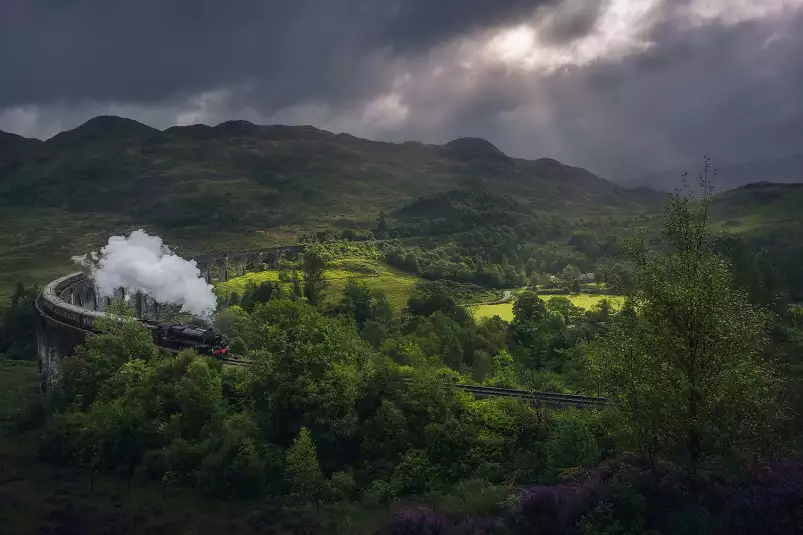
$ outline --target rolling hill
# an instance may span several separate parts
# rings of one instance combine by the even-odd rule
[[[229,121],[213,127],[198,125],[157,130],[129,119],[107,116],[94,118],[75,129],[61,133],[37,145],[22,164],[0,175],[0,198],[19,206],[54,207],[77,212],[95,211],[127,216],[137,221],[167,228],[203,227],[221,230],[249,228],[309,227],[321,224],[359,225],[383,209],[391,210],[416,197],[459,188],[501,191],[540,211],[579,215],[647,212],[654,209],[659,196],[625,190],[584,170],[547,159],[531,161],[509,158],[486,140],[465,137],[440,146],[410,142],[397,144],[371,141],[344,134],[335,134],[311,127],[259,126],[243,121]]]
[[[175,126],[162,131],[122,117],[101,116],[42,142],[8,134],[0,139],[14,149],[0,151],[0,162],[14,162],[0,168],[0,271],[9,284],[0,285],[1,295],[17,280],[43,282],[71,267],[69,258],[102,245],[109,236],[139,227],[160,235],[183,254],[227,250],[246,250],[296,242],[299,234],[320,228],[373,227],[380,211],[406,218],[403,208],[419,199],[453,191],[488,191],[511,198],[521,205],[520,213],[592,219],[598,216],[629,217],[658,210],[660,194],[625,190],[584,170],[547,159],[531,161],[510,158],[486,140],[462,137],[444,145],[375,142],[344,134],[335,134],[309,126],[261,126],[243,121],[229,121],[216,125]]]
[[[712,207],[716,230],[733,233],[737,233],[754,246],[768,250],[773,254],[779,272],[783,274],[791,299],[798,302],[803,302],[803,232],[803,184],[777,184],[764,182],[743,186],[716,196]]]
[[[0,131],[0,178],[4,175],[8,174],[18,167],[27,157],[29,152],[39,145],[41,141],[37,139],[26,138],[15,134]]]
[[[485,139],[460,138],[443,145],[377,142],[306,126],[262,126],[243,121],[227,121],[216,126],[192,125],[159,130],[128,119],[103,115],[42,142],[0,132],[0,270],[8,280],[45,280],[69,267],[69,257],[102,244],[109,235],[140,226],[161,235],[184,252],[248,249],[294,242],[299,234],[323,227],[373,227],[380,210],[414,228],[424,222],[450,221],[444,229],[471,228],[477,217],[512,226],[541,218],[605,222],[658,213],[665,195],[646,188],[626,189],[586,171],[548,158],[533,160],[511,158]],[[715,205],[717,229],[744,232],[760,243],[773,243],[789,251],[800,237],[803,185],[757,184],[718,195]]]

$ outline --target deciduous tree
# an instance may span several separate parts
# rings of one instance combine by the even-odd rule
[[[322,250],[316,247],[310,247],[305,251],[302,262],[303,278],[304,278],[303,289],[304,295],[311,305],[319,305],[323,298],[323,292],[328,284],[325,277],[325,271],[327,267],[327,263]]]
[[[517,323],[532,323],[539,322],[544,316],[546,312],[546,305],[542,299],[535,293],[530,291],[524,291],[517,299],[513,307],[514,318]]]
[[[648,249],[643,239],[634,240],[628,248],[636,267],[635,287],[628,300],[638,313],[622,314],[609,333],[594,343],[590,352],[590,364],[622,417],[623,429],[647,453],[684,453],[692,477],[708,456],[732,454],[741,451],[754,452],[765,435],[768,423],[777,412],[775,396],[777,381],[772,371],[756,358],[766,342],[767,319],[733,284],[727,264],[711,250],[709,238],[709,196],[696,201],[677,193],[668,202],[661,232],[667,247],[659,253]]]

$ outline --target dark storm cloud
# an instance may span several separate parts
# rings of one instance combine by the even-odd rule
[[[491,27],[506,23],[513,23],[532,16],[536,9],[560,4],[560,0],[507,0],[503,1],[489,0],[424,0],[418,1],[397,0],[391,3],[382,38],[386,42],[406,52],[424,50],[445,40],[459,36],[474,30]]]
[[[784,37],[773,41],[772,34],[780,28],[753,22],[732,27],[716,26],[680,31],[664,26],[656,30],[655,37],[660,40],[661,47],[617,65],[597,66],[566,78],[561,85],[566,92],[570,86],[583,88],[581,94],[565,99],[575,103],[574,114],[581,113],[594,118],[588,127],[572,132],[575,139],[587,145],[585,158],[616,176],[626,176],[696,160],[707,154],[724,163],[803,152],[803,103],[798,96],[803,93],[803,17],[787,19],[782,28]],[[555,124],[571,125],[573,112],[563,110]]]
[[[159,1],[57,2],[6,0],[3,4],[0,20],[0,68],[9,82],[0,88],[0,105],[49,102],[56,99],[77,100],[156,102],[173,96],[244,83],[255,76],[273,80],[277,99],[304,86],[304,81],[315,82],[321,70],[339,52],[326,44],[338,38],[342,51],[350,46],[347,35],[339,36],[326,25],[305,19],[305,8],[314,3],[307,0],[288,2]],[[330,21],[332,28],[341,26],[347,17],[319,2],[323,8],[318,12]],[[283,71],[289,74],[291,65],[293,76],[280,76]]]
[[[776,19],[750,15],[741,23],[681,14],[697,0],[607,0],[238,0],[121,0],[91,1],[0,0],[0,128],[45,136],[104,112],[125,115],[162,128],[181,121],[214,123],[234,118],[263,122],[303,123],[376,139],[444,142],[459,136],[483,136],[513,156],[552,157],[617,179],[694,161],[706,152],[720,161],[736,161],[803,151],[803,19],[795,9]],[[527,23],[538,30],[531,59],[547,64],[553,55],[559,66],[527,68],[484,57],[484,43],[500,29]],[[614,53],[595,41],[600,25],[616,23],[622,13],[609,17],[613,5],[634,9],[654,4],[641,39],[654,45]],[[708,1],[728,16],[760,10],[765,4],[757,0]],[[602,32],[609,41],[621,39],[633,26],[626,25]],[[583,49],[600,57],[562,61]],[[527,35],[518,35],[511,46],[527,46]],[[364,111],[379,99],[372,114]]]
[[[390,0],[297,0],[291,1],[237,0],[128,0],[86,1],[4,0],[0,5],[0,69],[5,83],[0,84],[0,107],[63,100],[123,101],[154,102],[222,87],[255,86],[263,108],[274,109],[315,97],[334,103],[361,98],[386,82],[384,70],[377,68],[376,52],[385,47],[398,54],[425,49],[469,30],[510,20],[531,12],[547,0]]]
[[[508,153],[524,157],[553,157],[565,162],[580,165],[612,179],[623,179],[675,166],[696,164],[707,153],[720,164],[803,152],[803,62],[803,16],[788,16],[782,21],[761,21],[681,27],[671,20],[655,25],[646,37],[659,44],[643,52],[587,65],[564,68],[552,73],[510,72],[500,68],[487,69],[481,77],[472,74],[473,91],[457,94],[446,88],[460,78],[459,68],[451,72],[444,86],[426,86],[408,96],[412,109],[418,110],[399,138],[409,137],[441,142],[464,134],[486,137]],[[434,132],[430,129],[431,118],[441,113],[446,117]]]

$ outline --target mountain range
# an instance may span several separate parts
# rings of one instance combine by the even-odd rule
[[[72,255],[85,253],[103,244],[110,235],[139,227],[154,231],[185,251],[243,250],[294,242],[301,233],[321,228],[373,227],[381,210],[391,219],[414,219],[424,210],[429,217],[454,218],[448,207],[464,198],[483,205],[488,218],[514,226],[524,221],[573,219],[604,228],[609,222],[659,214],[666,194],[645,187],[625,188],[584,170],[546,158],[531,160],[511,158],[485,139],[459,138],[443,145],[376,142],[305,126],[261,126],[243,121],[227,121],[216,126],[190,125],[159,130],[126,118],[101,116],[42,142],[0,132],[0,270],[11,280],[46,280],[64,272]],[[778,252],[785,273],[796,274],[803,258],[803,184],[780,184],[759,182],[716,194],[713,211],[716,230],[740,233],[753,242]],[[749,169],[768,169],[767,164],[736,166],[743,174],[720,171],[719,178],[752,176]],[[793,169],[798,159],[778,159],[777,169]],[[780,178],[794,180],[792,170]]]
[[[360,225],[383,210],[391,212],[413,199],[455,189],[485,190],[513,197],[537,212],[566,216],[589,217],[653,212],[662,196],[645,189],[627,190],[587,171],[549,159],[526,160],[509,157],[489,142],[479,138],[460,138],[443,145],[427,145],[415,142],[393,143],[371,141],[344,134],[335,134],[309,126],[260,126],[244,121],[228,121],[213,127],[203,125],[177,126],[161,131],[129,119],[103,115],[42,142],[4,135],[6,148],[0,154],[0,199],[18,206],[55,207],[72,211],[110,212],[164,227],[202,226],[223,229],[287,226],[308,228],[319,224]]]

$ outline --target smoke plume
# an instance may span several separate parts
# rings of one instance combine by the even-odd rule
[[[99,293],[109,297],[119,287],[125,288],[127,293],[138,292],[148,295],[161,303],[168,303],[180,305],[183,311],[199,316],[208,317],[216,308],[216,298],[212,291],[212,287],[203,279],[195,261],[182,258],[175,254],[165,245],[160,237],[147,234],[144,230],[136,230],[127,237],[121,236],[112,236],[100,251],[75,260],[90,267]]]

